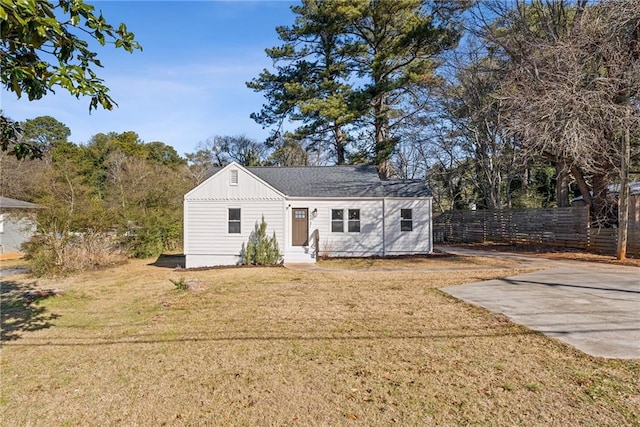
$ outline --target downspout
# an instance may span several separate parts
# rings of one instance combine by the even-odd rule
[[[291,234],[291,230],[292,225],[290,215],[291,215],[290,204],[285,197],[282,202],[283,219],[283,240],[284,238],[283,247],[283,262],[286,262],[287,254],[291,252],[289,249],[291,242],[290,238]]]
[[[383,198],[382,203],[383,212],[382,220],[382,224],[383,228],[382,231],[382,239],[383,237],[382,246],[382,256],[385,257],[386,255],[386,198]]]
[[[187,262],[188,252],[190,252],[189,239],[189,221],[188,217],[189,217],[188,201],[185,195],[183,198],[183,253],[185,257],[185,263],[184,268],[187,268]]]
[[[432,205],[433,197],[429,198],[429,210],[428,208],[429,216],[429,249],[428,253],[430,254],[433,253],[433,212]]]

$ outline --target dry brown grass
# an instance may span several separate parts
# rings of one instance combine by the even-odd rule
[[[637,425],[640,414],[639,361],[598,360],[490,313],[451,298],[436,288],[441,286],[511,275],[516,271],[490,260],[449,259],[421,261],[418,273],[390,269],[386,259],[350,272],[340,271],[343,261],[321,263],[325,271],[257,268],[178,272],[133,261],[128,265],[53,281],[11,277],[3,282],[3,332],[1,425],[390,425]],[[31,286],[62,288],[67,294],[24,307],[18,298],[20,291]],[[206,288],[200,292],[178,291],[169,279],[202,280]],[[437,262],[458,264],[444,271]]]

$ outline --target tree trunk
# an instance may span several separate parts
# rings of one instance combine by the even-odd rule
[[[576,183],[585,203],[585,205],[591,207],[592,201],[590,190],[583,175],[581,170],[577,166],[573,165],[570,168],[571,173],[576,181]]]
[[[527,163],[522,171],[521,180],[521,187],[523,194],[526,194],[528,190],[530,177],[529,165]]]
[[[333,131],[334,135],[334,140],[336,156],[337,164],[340,165],[345,164],[345,139],[344,134],[340,126],[334,125]]]
[[[610,223],[609,206],[607,202],[607,182],[606,175],[602,173],[595,173],[592,178],[592,189],[593,193],[591,205],[592,209],[591,212],[592,224],[601,227],[606,226]]]
[[[388,112],[386,108],[386,99],[383,95],[379,95],[375,98],[374,105],[375,146],[375,160],[379,175],[382,180],[387,180],[391,176],[392,170],[389,159],[394,147],[389,137],[389,121]]]
[[[628,167],[630,160],[630,133],[628,125],[622,140],[620,176],[621,180],[619,196],[618,223],[618,238],[616,252],[617,259],[622,260],[626,259],[628,232],[629,201]]]

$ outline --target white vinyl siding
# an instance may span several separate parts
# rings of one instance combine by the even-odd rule
[[[284,239],[283,201],[263,202],[244,202],[241,209],[242,221],[241,233],[228,233],[228,208],[226,202],[216,201],[187,201],[185,209],[185,224],[188,224],[185,230],[185,254],[237,255],[239,256],[243,246],[248,240],[250,234],[261,221],[263,216],[268,226],[267,231],[270,236],[275,231],[278,242],[281,246]]]
[[[278,192],[238,166],[225,168],[186,194],[184,204],[184,250],[187,268],[239,263],[241,259],[241,252],[256,224],[260,223],[263,216],[268,226],[267,232],[270,236],[275,232],[278,243],[282,246],[285,238],[284,199]],[[240,209],[240,233],[228,232],[237,230],[237,225],[230,225],[229,208]],[[238,172],[238,185],[231,185],[233,169]]]
[[[386,242],[385,248],[388,255],[401,254],[431,253],[432,249],[431,214],[431,199],[415,199],[411,200],[401,199],[387,199],[385,202],[386,230],[385,228]],[[406,210],[411,210],[411,232],[401,230],[403,226],[408,227],[408,218],[403,219],[402,214],[403,209],[407,214]]]
[[[0,215],[0,221],[2,228],[0,235],[0,247],[3,253],[20,253],[22,244],[30,239],[36,232],[35,214],[22,214],[14,215],[10,213],[4,213]]]
[[[382,255],[383,251],[382,240],[382,200],[365,199],[361,200],[309,200],[295,199],[295,206],[306,206],[312,211],[317,210],[317,215],[311,216],[309,222],[310,246],[315,252],[316,244],[313,238],[317,229],[319,235],[320,242],[319,249],[319,255],[338,256],[365,256]],[[348,232],[348,218],[349,210],[359,210],[359,216],[360,232]],[[339,222],[342,226],[342,230],[336,233],[335,228]],[[287,246],[286,250],[296,250]],[[343,212],[336,215],[336,211]]]

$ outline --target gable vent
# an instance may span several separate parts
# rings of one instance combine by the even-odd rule
[[[230,173],[230,184],[233,185],[238,185],[238,170],[231,170]]]

